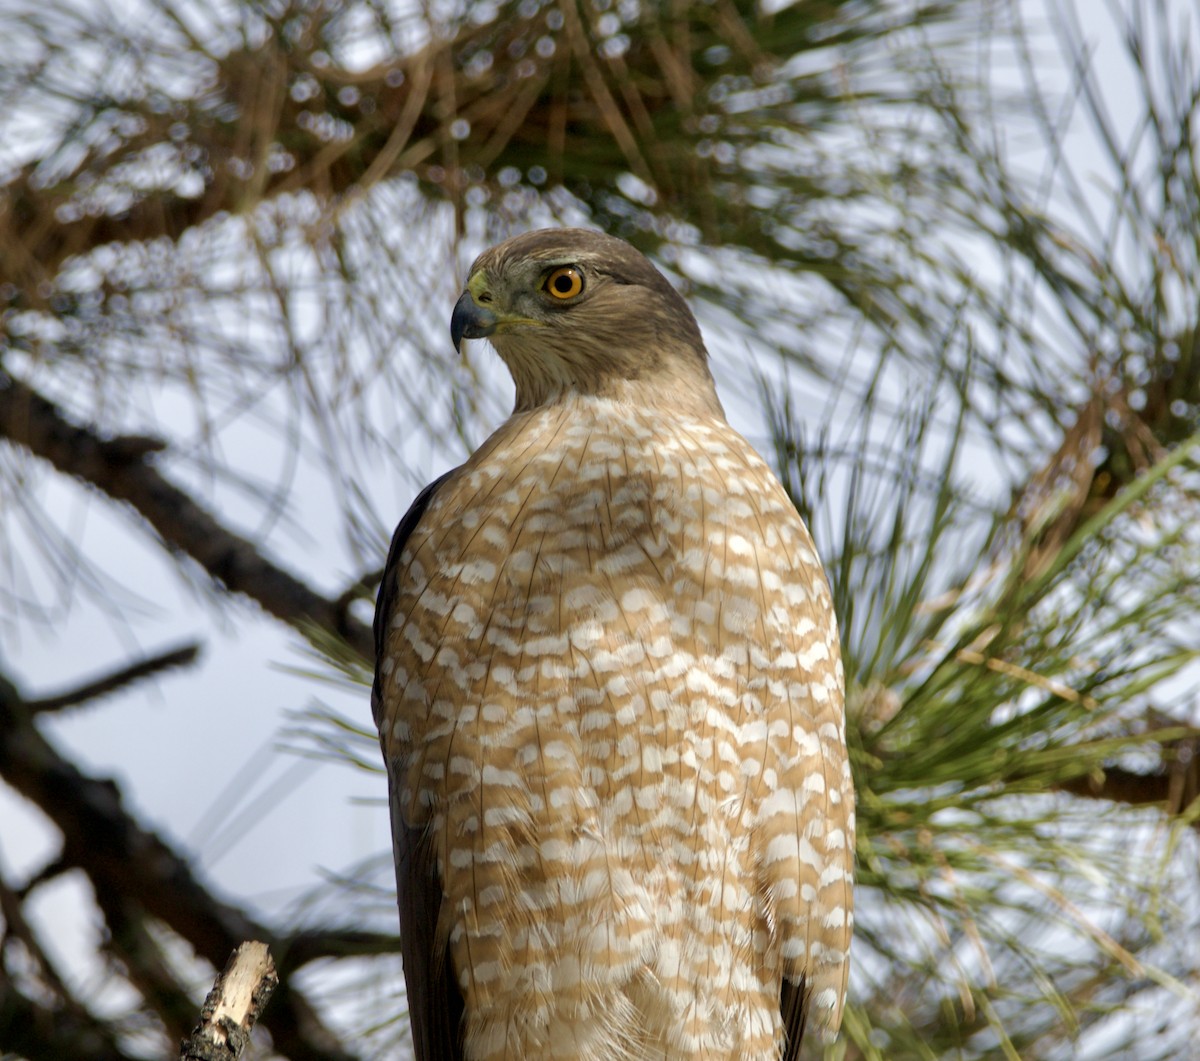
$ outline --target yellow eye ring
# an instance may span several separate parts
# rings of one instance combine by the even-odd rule
[[[563,266],[553,270],[547,276],[542,286],[545,291],[556,299],[563,300],[574,298],[582,292],[584,284],[582,275],[575,266]]]

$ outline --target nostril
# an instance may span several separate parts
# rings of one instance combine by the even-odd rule
[[[477,301],[481,304],[489,304],[493,302],[493,297],[489,292],[485,292],[478,295]]]

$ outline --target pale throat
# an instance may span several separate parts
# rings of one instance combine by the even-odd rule
[[[610,354],[570,361],[554,353],[516,349],[506,343],[496,348],[509,370],[515,385],[514,413],[522,413],[578,397],[607,398],[667,415],[671,413],[725,419],[711,375],[693,352],[654,357],[631,358],[626,354],[619,357]]]

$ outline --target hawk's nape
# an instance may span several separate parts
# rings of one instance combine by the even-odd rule
[[[488,337],[517,386],[515,412],[467,461],[422,492],[394,537],[376,612],[377,663],[373,707],[388,772],[410,1013],[418,1059],[583,1061],[694,1058],[763,1061],[795,1057],[805,1021],[836,1032],[844,1004],[852,914],[854,802],[844,738],[842,670],[830,591],[809,534],[774,474],[723,417],[698,327],[683,299],[647,259],[625,242],[581,229],[528,232],[486,252],[475,262],[452,318],[453,339]]]

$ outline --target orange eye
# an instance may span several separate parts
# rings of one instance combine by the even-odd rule
[[[555,269],[547,276],[543,284],[543,289],[555,298],[562,300],[574,298],[582,292],[584,285],[582,275],[575,266],[564,266]]]

